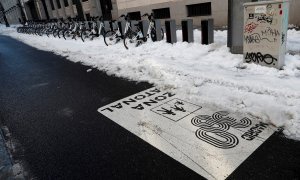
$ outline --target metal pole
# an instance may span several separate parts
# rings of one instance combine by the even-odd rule
[[[175,20],[171,19],[172,20],[166,20],[165,23],[166,30],[167,42],[172,44],[177,42],[176,29],[176,24]]]
[[[182,32],[183,42],[187,42],[189,43],[194,42],[193,27],[193,20],[191,19],[185,19],[187,20],[182,20]]]
[[[201,31],[202,33],[201,44],[205,44],[207,45],[213,43],[214,43],[214,36],[213,27],[214,27],[213,23],[213,19],[208,19],[206,20],[202,20],[201,23]]]

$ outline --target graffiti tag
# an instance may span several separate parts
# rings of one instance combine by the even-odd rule
[[[258,22],[263,23],[267,23],[272,24],[273,22],[273,16],[268,16],[265,14],[261,14],[257,16],[256,15],[257,21]]]
[[[265,54],[264,56],[261,52],[256,52],[258,53],[250,52],[252,53],[247,52],[245,58],[246,62],[249,63],[251,62],[258,63],[258,64],[263,62],[264,63],[268,65],[272,65],[271,64],[275,65],[275,63],[277,60],[276,58],[269,54]]]
[[[268,26],[265,30],[261,31],[262,36],[269,36],[276,37],[280,36],[280,32],[276,29],[273,29],[269,27]]]
[[[270,42],[275,42],[278,40],[275,38],[272,40],[269,39],[265,37],[266,38],[263,38],[259,35],[261,34],[255,33],[253,34],[252,34],[244,36],[244,39],[247,44],[258,43],[259,43],[263,40],[266,40]]]
[[[259,24],[252,22],[251,23],[246,25],[244,31],[246,33],[252,33],[254,29],[255,30]]]

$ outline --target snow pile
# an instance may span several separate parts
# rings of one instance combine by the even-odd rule
[[[105,45],[102,38],[89,42],[85,42],[70,40],[66,41],[63,39],[43,37],[22,34],[18,34],[13,28],[5,29],[0,27],[0,33],[8,35],[39,49],[50,51],[63,56],[67,56],[69,60],[98,68],[100,70],[105,71],[109,74],[127,78],[136,81],[146,81],[152,83],[161,88],[172,88],[176,89],[178,93],[195,102],[214,104],[219,107],[233,111],[247,113],[255,117],[259,117],[262,121],[270,123],[278,127],[285,127],[284,133],[290,138],[300,140],[300,52],[300,31],[288,30],[288,40],[287,44],[288,52],[295,52],[290,54],[286,54],[286,65],[283,70],[279,70],[265,67],[253,64],[244,64],[242,55],[235,55],[230,53],[226,45],[227,37],[227,31],[215,31],[215,43],[210,45],[200,45],[201,33],[199,30],[195,30],[195,43],[190,44],[181,42],[181,31],[177,31],[178,43],[174,44],[168,44],[163,41],[159,42],[148,42],[137,48],[126,50],[122,43],[107,47]]]
[[[288,51],[293,53],[293,52],[298,54],[299,56],[300,54],[300,44],[299,39],[300,41],[300,35],[299,31],[297,31],[294,29],[288,31],[288,39],[289,37],[288,41],[287,46]]]

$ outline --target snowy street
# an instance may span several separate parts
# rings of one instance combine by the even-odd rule
[[[137,48],[126,50],[122,43],[106,47],[102,38],[87,42],[44,37],[16,33],[15,28],[6,28],[0,25],[0,125],[10,131],[8,139],[15,145],[9,149],[15,163],[21,164],[24,172],[39,179],[192,179],[199,179],[203,178],[216,179],[223,177],[230,179],[242,179],[247,176],[256,179],[299,179],[300,154],[300,31],[289,30],[287,36],[287,45],[286,64],[282,70],[244,63],[242,55],[232,55],[226,45],[227,31],[215,31],[215,43],[208,45],[200,45],[201,31],[194,30],[196,42],[190,44],[181,42],[181,31],[177,31],[178,43],[172,45],[165,42],[148,42]],[[241,145],[239,152],[229,151],[224,153],[229,159],[220,156],[210,165],[208,172],[201,162],[205,161],[197,153],[185,155],[191,147],[198,151],[199,145],[191,143],[188,138],[189,143],[176,146],[179,136],[190,138],[196,134],[192,130],[191,119],[178,125],[192,136],[179,135],[172,138],[177,129],[172,123],[191,116],[205,106],[221,109],[243,115],[242,124],[234,130],[244,136],[248,131],[239,128],[259,127],[262,132],[254,141],[238,141],[235,145]],[[124,107],[131,101],[135,101],[145,94],[149,97],[143,104],[149,105],[149,112],[137,114],[139,118],[144,118],[145,122],[135,122],[132,107]],[[182,117],[163,110],[175,104],[177,109],[185,113]],[[172,100],[182,98],[187,101],[185,110],[180,106]],[[177,116],[165,124],[161,123],[159,118],[169,118],[166,113]],[[164,98],[173,97],[163,104],[151,105]],[[225,163],[233,166],[220,171],[227,173],[216,172]],[[235,154],[238,160],[230,161],[230,153]],[[151,112],[156,119],[149,119]],[[220,112],[220,116],[228,116],[224,112]],[[161,142],[159,137],[171,143]],[[282,132],[278,132],[276,128],[283,128]],[[141,108],[139,103],[134,110]],[[194,164],[201,166],[198,170]],[[140,129],[135,128],[136,123]],[[215,162],[221,163],[215,166]]]

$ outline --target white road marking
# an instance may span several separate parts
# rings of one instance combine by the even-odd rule
[[[100,108],[97,110],[102,114],[123,127],[166,154],[178,161],[207,179],[225,179],[268,138],[275,132],[269,125],[257,121],[241,114],[228,112],[228,111],[216,108],[207,104],[193,104],[179,97],[171,91],[161,91],[155,88],[151,88]]]

